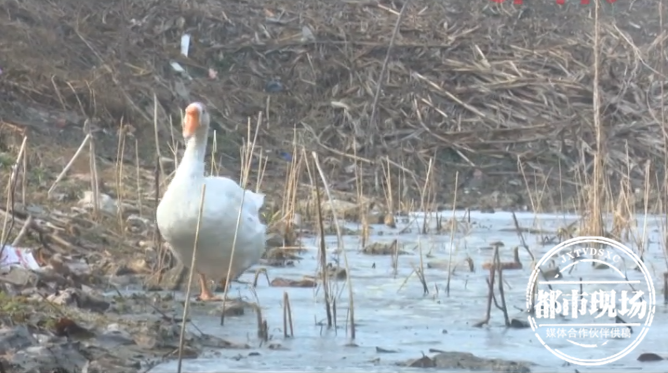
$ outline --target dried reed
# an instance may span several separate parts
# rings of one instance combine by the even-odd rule
[[[222,310],[220,322],[223,326],[225,317],[225,312],[228,292],[230,287],[230,281],[238,234],[246,193],[243,193],[238,211],[236,224],[232,242],[232,248],[230,256],[228,268],[226,276]],[[258,112],[258,117],[252,143],[250,144],[250,148],[246,147],[242,149],[247,151],[242,158],[241,176],[240,183],[241,187],[245,190],[248,181],[250,170],[252,166],[253,153],[255,148],[260,127],[262,123],[262,112]],[[251,126],[249,117],[248,122],[248,138],[250,139],[250,131]]]
[[[177,372],[181,373],[182,369],[183,349],[185,341],[185,332],[190,302],[192,282],[194,276],[196,259],[201,222],[206,191],[206,184],[203,184],[202,187],[195,235],[195,240],[193,244],[193,251],[189,270],[185,301],[180,332],[179,342],[178,359]]]

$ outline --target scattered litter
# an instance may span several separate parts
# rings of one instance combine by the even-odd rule
[[[309,27],[307,26],[303,26],[302,29],[302,36],[301,40],[302,42],[315,41],[315,37],[313,33]]]
[[[118,203],[111,197],[103,193],[99,193],[98,198],[98,206],[99,210],[111,215],[116,215],[118,212]],[[94,193],[91,191],[85,191],[83,197],[78,201],[79,206],[88,209],[93,209],[94,205]]]
[[[285,151],[279,151],[279,154],[280,158],[286,161],[292,161],[292,155],[289,153]]]
[[[187,57],[188,57],[189,48],[190,46],[190,42],[191,38],[189,34],[183,34],[181,38],[181,54]]]
[[[276,93],[281,92],[285,89],[281,82],[280,82],[273,80],[267,83],[265,87],[266,92],[272,93]]]
[[[186,71],[179,63],[174,61],[170,61],[170,64],[173,69],[174,70],[179,73],[183,75],[185,77],[190,80],[192,80],[192,78]]]
[[[2,251],[0,259],[0,268],[7,267],[21,267],[27,269],[35,270],[40,268],[40,266],[34,257],[31,249],[14,247],[10,245],[6,245]]]

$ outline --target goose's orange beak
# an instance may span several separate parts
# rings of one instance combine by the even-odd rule
[[[185,110],[185,115],[183,121],[183,136],[187,138],[194,136],[200,125],[200,108],[195,104],[190,104]]]

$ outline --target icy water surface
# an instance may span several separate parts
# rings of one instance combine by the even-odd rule
[[[354,344],[350,341],[347,322],[348,294],[344,280],[338,283],[340,296],[337,302],[337,329],[327,331],[322,289],[270,287],[261,279],[256,292],[269,328],[270,344],[281,345],[279,350],[259,342],[256,336],[257,320],[252,310],[242,316],[226,318],[226,326],[220,326],[218,316],[205,313],[194,317],[194,323],[204,332],[232,341],[248,343],[252,349],[210,351],[199,358],[183,362],[183,372],[298,371],[411,372],[425,369],[398,367],[396,363],[420,357],[431,349],[474,353],[478,357],[528,361],[536,364],[531,371],[585,372],[590,371],[667,371],[668,362],[639,363],[636,358],[644,351],[667,356],[668,319],[662,293],[665,262],[660,245],[660,218],[650,218],[647,225],[649,244],[645,262],[654,281],[657,303],[656,312],[651,328],[641,344],[624,358],[602,367],[586,367],[569,365],[549,352],[537,339],[532,329],[505,329],[502,312],[493,307],[490,325],[479,329],[472,325],[483,319],[486,311],[488,270],[481,270],[481,264],[491,260],[493,251],[488,247],[490,242],[501,241],[506,245],[500,251],[503,261],[512,261],[512,247],[520,244],[509,213],[481,214],[471,213],[471,232],[455,234],[453,258],[461,258],[468,254],[473,258],[476,268],[473,274],[461,267],[452,277],[450,297],[444,292],[448,270],[436,268],[424,269],[430,292],[424,296],[421,284],[415,275],[406,280],[420,260],[417,245],[421,245],[425,262],[449,258],[450,234],[420,236],[415,221],[410,233],[396,234],[407,225],[399,223],[397,229],[374,225],[370,242],[391,242],[395,237],[409,254],[399,257],[397,274],[393,270],[391,256],[371,256],[360,253],[358,237],[348,236],[344,238],[354,293],[356,332]],[[526,320],[519,310],[525,307],[525,292],[531,271],[529,254],[523,248],[519,253],[525,269],[504,271],[506,301],[510,316]],[[551,231],[577,220],[578,216],[519,213],[517,217],[521,227]],[[294,279],[315,274],[318,267],[316,250],[299,253],[303,260],[296,262],[294,267],[268,268],[270,278],[280,277]],[[284,291],[290,295],[295,338],[284,339],[282,301]],[[524,237],[537,259],[554,245],[540,245],[540,236],[526,233]],[[622,350],[629,340],[609,339],[596,351],[610,355]],[[552,347],[567,354],[582,355],[582,347],[545,338]],[[151,369],[156,373],[176,373],[176,360]],[[251,290],[245,285],[234,285],[230,294],[253,298]],[[592,269],[578,269],[568,279],[587,278]],[[329,235],[326,239],[330,253],[337,247],[336,237]],[[641,272],[629,270],[629,280],[643,280]],[[313,238],[302,239],[305,246],[315,248],[317,240]],[[240,280],[252,280],[253,274],[249,271]],[[596,279],[601,279],[604,271],[596,271]],[[377,347],[391,352],[379,352]],[[356,229],[356,225],[348,224],[349,228]],[[457,212],[460,219],[465,213]]]

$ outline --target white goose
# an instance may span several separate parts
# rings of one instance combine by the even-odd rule
[[[205,275],[215,280],[224,280],[227,276],[232,251],[232,247],[240,206],[242,209],[230,278],[235,280],[246,270],[259,261],[265,247],[266,226],[259,221],[259,211],[264,202],[264,195],[245,190],[234,181],[228,178],[211,176],[204,177],[205,159],[210,118],[204,104],[195,102],[186,107],[183,123],[183,135],[187,145],[185,152],[176,172],[157,209],[157,225],[163,237],[177,257],[187,267],[191,265],[200,202],[202,185],[206,183],[206,191],[202,215],[195,266],[199,276],[201,290],[200,299],[204,301],[221,299],[212,295],[207,284]]]

